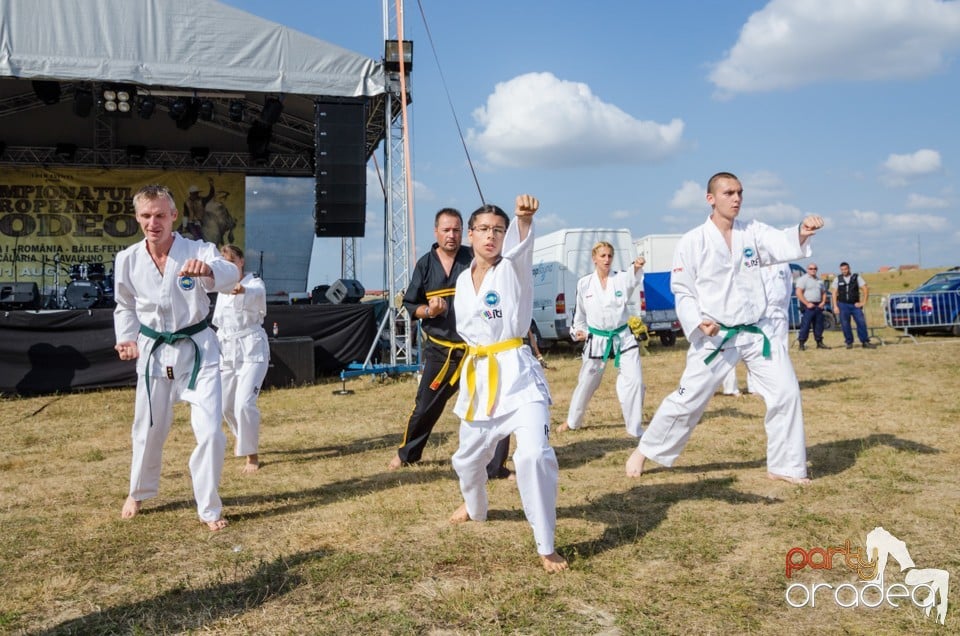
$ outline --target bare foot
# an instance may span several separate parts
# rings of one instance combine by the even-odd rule
[[[451,516],[448,523],[455,524],[463,523],[470,520],[469,514],[468,514],[466,505],[464,502]]]
[[[388,470],[393,471],[398,469],[402,467],[403,463],[399,456],[400,455],[395,455],[388,465]]]
[[[259,462],[252,462],[248,461],[241,470],[241,474],[249,474],[257,472],[259,469]]]
[[[570,430],[574,430],[576,429],[571,429],[568,424],[568,423],[565,422],[563,423],[557,427],[556,432],[559,433],[565,432]]]
[[[780,480],[785,481],[792,484],[799,485],[808,485],[812,483],[811,479],[807,478],[799,478],[788,476],[776,474],[769,472],[768,471],[767,475],[769,479],[774,480]]]
[[[516,475],[514,471],[510,471],[508,476],[505,478],[509,481],[515,482],[516,480]]]
[[[205,522],[209,529],[215,532],[223,529],[228,526],[228,520],[221,518],[214,521]]]
[[[642,475],[646,458],[640,452],[638,447],[631,455],[626,462],[626,475],[629,477],[639,477]]]
[[[556,573],[568,569],[568,564],[566,560],[555,552],[548,555],[540,555],[540,556],[544,570],[550,573]]]
[[[142,506],[142,502],[134,499],[132,496],[128,496],[122,508],[121,517],[123,519],[128,519],[132,518],[138,514]]]

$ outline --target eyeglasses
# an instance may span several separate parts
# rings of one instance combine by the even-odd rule
[[[506,228],[502,226],[488,226],[484,225],[482,226],[477,226],[470,228],[472,232],[483,235],[490,234],[492,233],[495,237],[501,237],[506,233]]]
[[[809,267],[806,269],[816,271],[819,269],[816,267]]]

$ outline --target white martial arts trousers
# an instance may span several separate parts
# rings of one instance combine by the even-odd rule
[[[458,449],[452,458],[452,464],[459,478],[461,490],[470,520],[486,521],[489,504],[486,487],[487,477],[486,466],[493,457],[498,442],[511,434],[516,434],[516,447],[513,457],[516,473],[516,480],[526,518],[532,527],[538,553],[545,556],[554,553],[554,539],[556,523],[556,505],[558,482],[558,462],[548,439],[550,422],[548,405],[544,402],[535,402],[523,406],[510,413],[490,420],[469,422],[461,420]]]
[[[739,395],[740,393],[737,378],[736,364],[723,379],[721,386],[722,393],[725,395]],[[771,337],[771,344],[776,339],[782,340],[782,344],[785,349],[789,350],[789,333],[785,326],[780,334]],[[748,371],[747,376],[747,392],[751,394],[757,393],[752,375]]]
[[[714,346],[708,339],[700,339],[688,349],[687,362],[678,388],[664,399],[647,428],[638,446],[641,454],[665,466],[672,466],[687,442],[716,388],[741,358],[745,362],[757,393],[764,399],[767,410],[764,424],[767,436],[767,467],[769,472],[795,478],[807,477],[805,439],[799,386],[788,352],[785,338],[773,337],[771,341],[771,359],[762,357],[762,340],[757,338],[742,346],[725,346],[721,353],[708,365],[703,362],[714,350]]]
[[[162,461],[162,450],[173,420],[173,407],[176,402],[185,401],[191,405],[191,423],[197,444],[188,461],[198,513],[201,521],[210,522],[221,518],[222,505],[218,490],[224,459],[226,438],[221,426],[222,415],[220,375],[218,365],[201,366],[195,390],[188,389],[189,375],[170,380],[163,376],[149,378],[152,389],[149,404],[145,377],[139,376],[136,389],[136,401],[132,435],[132,459],[129,496],[140,502],[158,495]],[[151,405],[153,423],[151,427]]]
[[[231,432],[236,437],[235,456],[245,456],[258,454],[259,434],[261,416],[256,402],[270,363],[266,360],[259,362],[242,362],[235,366],[221,365],[221,376],[223,399],[223,415]]]
[[[616,386],[616,390],[627,432],[631,436],[640,437],[643,432],[642,424],[643,394],[642,371],[638,347],[621,353]],[[608,365],[603,364],[604,360],[590,357],[590,346],[584,348],[582,363],[577,384],[572,395],[566,423],[570,429],[576,429],[580,427],[588,404],[601,382],[606,366],[613,366],[608,359]]]

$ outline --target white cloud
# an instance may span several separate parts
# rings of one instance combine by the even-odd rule
[[[906,205],[907,209],[941,209],[949,207],[950,203],[947,199],[939,197],[934,197],[913,193],[907,196]]]
[[[804,216],[803,212],[796,206],[779,202],[758,206],[747,206],[741,211],[740,218],[744,220],[753,219],[772,225],[778,226],[783,224],[796,223],[802,220]]]
[[[741,30],[737,42],[713,68],[709,77],[722,97],[738,93],[788,89],[813,83],[837,80],[880,80],[922,77],[944,68],[953,51],[960,49],[960,2],[939,0],[772,0],[762,9],[752,14]]]
[[[924,214],[904,214],[884,215],[884,226],[892,230],[916,232],[919,231],[941,231],[949,228],[949,223],[947,219],[939,216]]]
[[[704,211],[710,209],[705,199],[706,193],[706,187],[694,181],[689,180],[683,182],[679,189],[675,192],[669,203],[669,208],[690,211]]]
[[[744,190],[744,201],[751,203],[762,203],[780,200],[790,193],[778,175],[765,171],[758,172],[742,175],[741,179]]]
[[[913,179],[939,171],[941,167],[941,158],[939,152],[931,149],[921,149],[911,154],[890,154],[883,165],[884,172],[880,178],[881,182],[890,187],[902,187],[908,185]]]
[[[551,73],[528,73],[497,84],[485,105],[475,110],[473,116],[479,127],[468,131],[467,142],[479,150],[489,165],[509,167],[561,167],[594,166],[601,164],[632,164],[662,159],[676,153],[681,145],[684,122],[677,118],[666,124],[636,119],[616,106],[604,102],[594,95],[588,85],[559,79]]]
[[[611,218],[615,220],[622,220],[630,218],[632,215],[632,213],[626,210],[614,210],[610,215]]]

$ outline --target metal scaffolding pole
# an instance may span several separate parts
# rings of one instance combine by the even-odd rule
[[[390,322],[390,362],[392,364],[413,364],[411,318],[400,300],[410,281],[410,240],[406,164],[404,150],[404,132],[401,119],[392,117],[394,100],[403,98],[399,93],[399,80],[388,73],[386,116],[387,138],[384,145],[387,191],[385,199],[385,236],[387,259],[387,272],[390,312],[393,318]]]

